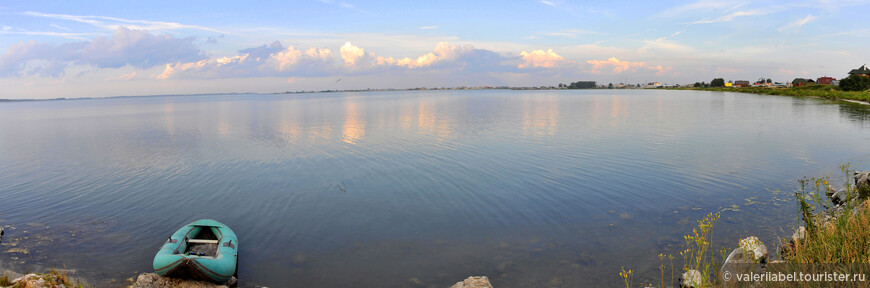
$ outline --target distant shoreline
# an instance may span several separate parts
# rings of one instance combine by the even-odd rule
[[[391,92],[414,91],[434,91],[457,90],[578,90],[607,89],[605,88],[571,89],[549,86],[525,87],[491,86],[483,86],[481,87],[444,87],[428,88],[424,87],[395,89],[391,88],[383,89],[360,89],[305,91],[293,91],[265,93],[249,92],[225,93],[205,93],[183,94],[134,95],[120,96],[92,97],[68,98],[32,99],[0,99],[0,103],[9,102],[55,101],[70,100],[106,99],[125,98],[154,97],[181,96],[197,96],[220,95],[275,95],[298,94],[325,93],[348,93],[371,92]]]
[[[831,100],[840,100],[860,104],[870,105],[870,91],[856,92],[842,91],[827,85],[810,85],[812,86],[783,88],[777,87],[772,88],[762,87],[683,87],[649,88],[616,88],[612,89],[604,88],[569,89],[551,86],[525,87],[512,87],[502,86],[492,87],[488,86],[478,87],[453,87],[431,88],[422,87],[418,88],[392,89],[359,89],[337,90],[303,91],[293,91],[266,93],[243,92],[237,93],[210,93],[146,95],[70,98],[33,99],[0,99],[0,103],[47,101],[82,100],[128,98],[186,96],[235,95],[277,95],[300,94],[329,93],[391,92],[416,91],[441,91],[464,90],[520,90],[529,91],[552,90],[592,90],[643,89],[687,90],[704,91],[731,92],[757,94],[804,97],[816,97]]]
[[[831,100],[841,100],[856,103],[870,105],[870,92],[866,91],[843,91],[828,85],[810,85],[802,87],[778,88],[754,87],[711,87],[705,88],[701,87],[677,88],[666,88],[670,90],[688,90],[707,91],[730,92],[786,96],[805,97],[816,97]]]

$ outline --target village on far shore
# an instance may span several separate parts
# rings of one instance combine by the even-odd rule
[[[824,75],[815,79],[809,78],[796,78],[789,82],[777,82],[773,81],[769,78],[762,77],[755,81],[743,80],[729,80],[721,85],[714,85],[712,80],[709,84],[705,81],[686,84],[669,84],[657,81],[644,84],[634,84],[618,83],[598,84],[594,81],[581,81],[572,83],[568,85],[560,83],[557,87],[533,87],[511,88],[520,90],[543,89],[601,89],[605,88],[614,89],[631,89],[654,88],[675,88],[722,87],[766,87],[771,88],[776,87],[785,88],[806,86],[812,84],[839,86],[841,79]],[[854,69],[848,72],[844,78],[852,75],[856,75],[870,78],[870,69],[863,65],[860,68]]]

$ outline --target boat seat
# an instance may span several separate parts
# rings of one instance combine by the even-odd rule
[[[219,242],[219,240],[213,240],[195,239],[190,239],[186,241],[191,244],[218,244]]]

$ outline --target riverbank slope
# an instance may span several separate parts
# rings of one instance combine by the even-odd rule
[[[846,100],[859,101],[865,103],[870,103],[870,91],[841,91],[838,86],[824,85],[807,85],[809,86],[784,88],[780,87],[702,87],[680,88],[667,88],[675,90],[690,90],[709,91],[732,92],[788,96],[807,97],[817,97],[832,100]]]

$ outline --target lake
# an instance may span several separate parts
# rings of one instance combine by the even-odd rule
[[[473,91],[411,91],[269,95],[217,95],[144,97],[0,103],[0,225],[8,227],[0,248],[0,267],[21,271],[64,267],[103,286],[123,286],[124,279],[151,270],[152,257],[168,236],[183,225],[201,218],[213,218],[230,226],[239,235],[241,287],[447,287],[472,275],[487,275],[495,287],[619,287],[621,266],[635,270],[635,281],[659,283],[659,253],[675,254],[674,267],[681,266],[682,239],[707,212],[722,212],[713,241],[733,248],[741,237],[756,235],[775,253],[776,237],[790,235],[798,220],[792,194],[802,176],[830,176],[843,185],[839,165],[850,162],[855,169],[870,169],[870,105],[812,99],[717,92],[653,90],[584,90],[540,91],[481,90]]]

